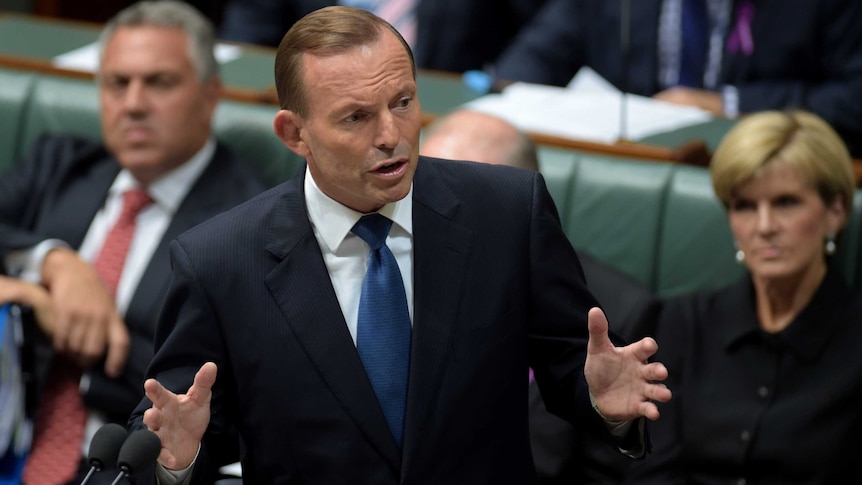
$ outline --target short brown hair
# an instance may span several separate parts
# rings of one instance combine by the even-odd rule
[[[413,54],[409,46],[397,30],[386,21],[363,9],[340,6],[330,6],[315,11],[305,16],[294,24],[285,35],[279,45],[275,60],[275,79],[277,94],[281,108],[295,112],[301,116],[308,116],[302,65],[304,54],[308,53],[319,56],[330,56],[339,54],[353,48],[375,42],[379,39],[382,32],[388,31],[393,33],[404,47],[410,59],[415,80],[416,70]]]
[[[714,154],[710,167],[714,191],[723,204],[727,207],[736,188],[753,177],[767,164],[782,163],[795,167],[799,172],[818,192],[825,203],[830,204],[840,195],[844,197],[845,208],[849,214],[852,207],[855,185],[852,163],[848,150],[839,136],[825,121],[816,115],[803,111],[763,111],[746,116],[727,133]]]
[[[99,37],[100,53],[100,62],[104,55],[104,51],[109,40],[120,27],[152,27],[175,28],[182,30],[187,38],[188,57],[200,81],[205,81],[219,74],[219,66],[214,54],[216,43],[215,30],[210,20],[194,7],[185,2],[177,0],[137,1],[108,20]]]

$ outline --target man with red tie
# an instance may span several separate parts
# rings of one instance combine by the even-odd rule
[[[18,295],[21,304],[38,302],[42,315],[37,324],[24,320],[26,380],[30,387],[29,414],[34,423],[32,447],[23,472],[24,483],[49,485],[81,481],[81,459],[95,430],[104,422],[124,423],[141,396],[144,371],[151,358],[153,334],[170,274],[167,244],[181,232],[261,192],[264,187],[211,132],[211,119],[220,97],[220,82],[214,52],[214,29],[202,15],[183,2],[138,2],[113,18],[102,32],[100,65],[97,77],[102,125],[102,143],[71,136],[53,135],[40,137],[29,156],[0,177],[0,253],[6,274],[39,284]]]

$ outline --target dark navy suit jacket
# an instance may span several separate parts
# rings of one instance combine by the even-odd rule
[[[483,68],[485,64],[493,62],[515,35],[544,4],[545,0],[419,0],[417,10],[418,32],[414,54],[418,68],[458,72]],[[273,46],[277,46],[288,29],[303,16],[317,9],[336,4],[333,0],[231,0],[225,7],[220,33],[223,39]]]
[[[533,368],[550,409],[590,431],[609,437],[603,423],[591,408],[583,372],[587,338],[587,310],[597,303],[586,287],[578,259],[563,231],[541,174],[515,168],[420,157],[413,190],[414,315],[410,375],[403,449],[397,447],[362,366],[349,333],[306,210],[303,188],[304,173],[180,236],[171,248],[174,275],[156,337],[157,352],[148,374],[177,392],[187,390],[202,363],[213,360],[219,368],[212,401],[212,420],[194,471],[206,464],[220,429],[233,422],[243,438],[243,477],[248,483],[393,484],[474,484],[531,483],[533,474],[527,423],[528,366]],[[152,404],[144,399],[132,419],[132,426],[142,427],[141,414]]]
[[[720,82],[738,87],[740,112],[745,113],[768,109],[802,108],[814,112],[829,122],[841,135],[855,157],[862,157],[862,17],[862,3],[855,0],[752,0],[755,10],[751,31],[755,51],[750,55],[724,51]],[[628,67],[625,74],[621,59],[620,26],[620,2],[600,0],[551,0],[498,59],[495,72],[498,78],[562,86],[568,83],[581,66],[590,66],[616,86],[629,92],[649,96],[659,91],[657,42],[659,17],[663,0],[640,0],[631,2],[631,37]],[[729,32],[737,27],[735,14]]]

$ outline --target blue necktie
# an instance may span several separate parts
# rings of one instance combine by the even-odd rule
[[[363,216],[351,230],[371,247],[366,274],[363,283],[358,316],[357,347],[363,365],[397,444],[402,444],[409,369],[411,338],[411,326],[404,287],[399,268],[393,255],[385,243],[392,221],[377,213]]]
[[[682,42],[679,85],[698,88],[702,87],[707,58],[710,32],[709,15],[707,9],[706,0],[683,0],[682,9],[682,34],[681,38]]]

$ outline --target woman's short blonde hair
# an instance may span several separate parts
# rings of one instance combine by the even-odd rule
[[[748,115],[739,121],[725,136],[713,156],[710,169],[714,191],[723,204],[728,207],[734,191],[739,185],[751,179],[765,166],[772,163],[784,163],[794,167],[819,193],[825,203],[830,204],[839,196],[843,196],[848,214],[852,206],[855,184],[852,162],[847,148],[834,130],[818,116],[804,111],[765,111]]]

